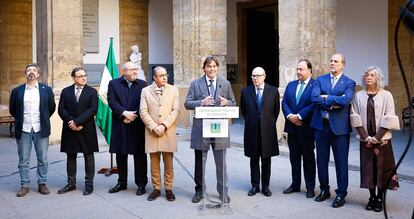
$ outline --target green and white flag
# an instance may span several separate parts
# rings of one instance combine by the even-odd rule
[[[110,142],[112,123],[112,112],[108,105],[107,96],[108,87],[109,81],[113,79],[118,77],[118,70],[117,70],[115,58],[113,50],[113,38],[111,37],[105,68],[104,68],[100,85],[98,94],[99,94],[98,108],[96,116],[96,124],[100,129],[106,140],[109,146]]]

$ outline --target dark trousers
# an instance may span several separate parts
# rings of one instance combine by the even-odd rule
[[[260,181],[260,166],[259,162],[261,159],[261,166],[262,174],[261,172],[262,185],[262,189],[264,188],[268,188],[269,186],[270,177],[271,173],[271,157],[265,157],[267,158],[261,157],[250,157],[250,163],[251,179],[251,183],[253,187],[259,187]]]
[[[288,141],[290,161],[292,170],[292,184],[291,186],[295,189],[300,189],[301,183],[301,170],[302,156],[303,158],[303,166],[304,174],[306,189],[309,190],[314,190],[315,186],[316,167],[314,149],[315,149],[314,140],[314,136],[310,136],[302,135],[295,133],[288,133]]]
[[[350,134],[340,135],[335,135],[332,130],[328,122],[324,122],[324,129],[320,131],[316,130],[315,133],[316,146],[317,158],[317,162],[318,176],[321,190],[329,190],[329,179],[328,168],[330,157],[330,148],[332,147],[335,163],[336,174],[337,180],[337,185],[336,194],[341,197],[345,197],[347,195],[348,179],[348,159],[350,138]]]
[[[214,144],[212,144],[214,159],[216,167],[216,174],[217,184],[216,188],[219,194],[227,194],[228,190],[227,183],[228,179],[225,156],[226,156],[226,149],[220,150],[214,150]],[[198,150],[194,150],[195,154],[195,185],[196,183],[195,191],[202,191],[204,185],[205,185],[205,180],[203,180],[205,177],[205,165],[207,158],[208,151]],[[204,190],[206,187],[204,186]]]
[[[72,185],[76,185],[76,181],[77,163],[77,153],[68,153],[67,156],[67,172],[68,178],[67,180],[68,184]],[[94,153],[89,153],[91,154],[82,154],[84,155],[85,169],[85,184],[88,185],[93,185],[93,182],[95,170]]]
[[[135,154],[133,155],[134,161],[134,168],[135,184],[138,186],[146,186],[148,182],[147,173],[147,156],[144,152],[143,154]],[[118,154],[117,152],[116,156],[116,160],[118,171],[118,183],[126,185],[128,180],[127,181],[128,167],[128,155],[126,154]]]

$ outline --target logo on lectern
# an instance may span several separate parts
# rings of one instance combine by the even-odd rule
[[[211,123],[210,126],[211,133],[217,134],[221,132],[221,124],[219,123]]]

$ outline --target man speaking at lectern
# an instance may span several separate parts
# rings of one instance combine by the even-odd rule
[[[223,202],[228,203],[230,199],[227,194],[228,190],[227,185],[228,178],[226,170],[226,159],[225,161],[226,148],[230,147],[230,142],[229,138],[207,138],[203,139],[202,134],[202,119],[193,118],[193,122],[191,134],[191,148],[194,149],[195,155],[195,194],[192,200],[193,203],[197,203],[201,201],[204,192],[205,186],[203,187],[204,182],[205,166],[206,159],[203,160],[203,157],[207,158],[207,153],[211,144],[213,152],[216,166],[217,188],[220,198]],[[206,74],[191,83],[184,105],[187,110],[193,110],[197,107],[206,106],[235,106],[236,104],[235,98],[230,84],[227,80],[217,74],[219,63],[215,57],[210,56],[205,59],[202,69]]]

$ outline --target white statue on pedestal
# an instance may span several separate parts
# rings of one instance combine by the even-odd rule
[[[142,59],[142,54],[143,53],[139,52],[139,47],[138,45],[135,45],[131,46],[132,53],[130,55],[130,61],[133,62],[138,70],[137,78],[142,80],[146,81],[146,79],[144,71],[143,71],[141,63]]]

